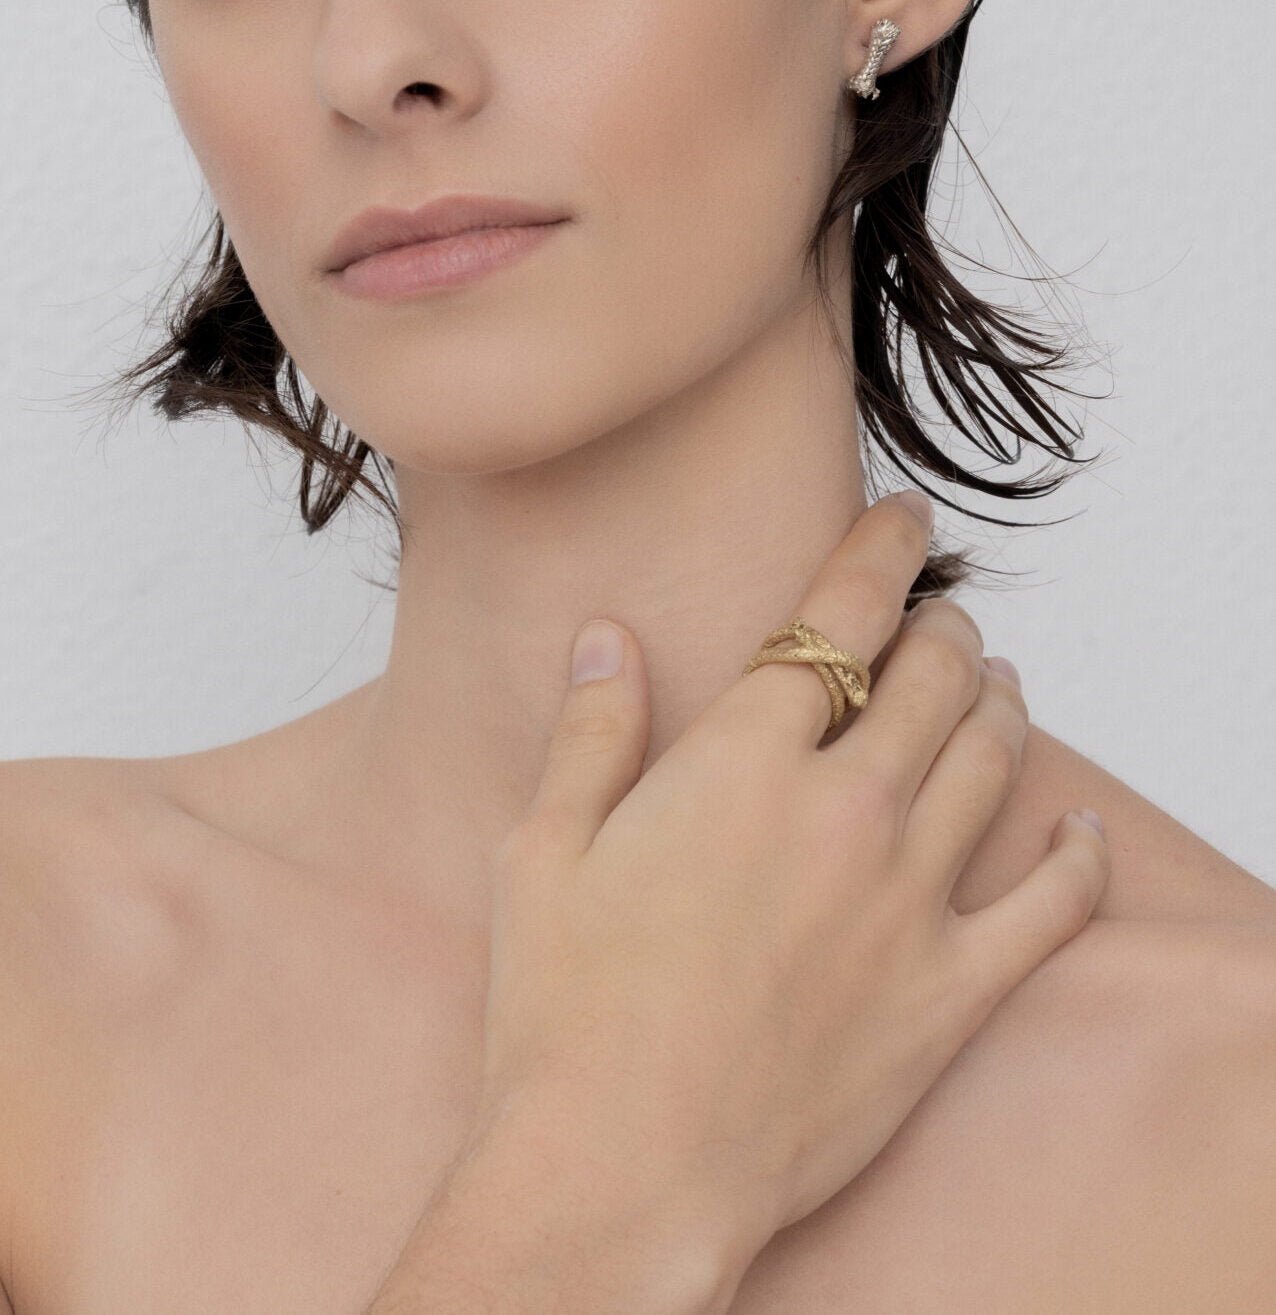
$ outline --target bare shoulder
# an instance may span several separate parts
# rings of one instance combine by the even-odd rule
[[[102,1012],[116,997],[115,990],[144,982],[172,943],[179,904],[164,851],[180,813],[130,769],[130,759],[44,758],[0,762],[0,973],[5,1027],[56,1028],[59,1041],[43,1052],[32,1046],[26,1051],[33,1063],[72,1052],[76,1036],[91,1037],[104,1020]]]
[[[4,867],[0,888],[12,944],[6,957],[12,970],[35,971],[49,996],[68,1002],[97,970],[126,970],[160,951],[177,912],[165,846],[181,814],[125,760],[70,757],[0,762],[0,858]]]
[[[1276,927],[1276,890],[1259,875],[1248,871],[1143,795],[1079,751],[1035,725],[1030,725],[1023,753],[1022,770],[1014,792],[979,843],[953,893],[952,906],[962,914],[986,906],[1014,886],[1045,855],[1053,826],[1064,811],[1088,807],[1098,810],[1104,821],[1111,862],[1110,879],[1096,911],[1097,918],[1148,922],[1265,921]]]
[[[5,1055],[4,1080],[0,1085],[0,1274],[9,1306],[22,1300],[24,1275],[13,1267],[16,1257],[30,1258],[30,1247],[39,1245],[30,1223],[32,1202],[41,1192],[49,1151],[83,1083],[83,1062],[91,1029],[75,997],[89,998],[85,975],[84,900],[76,896],[62,857],[81,863],[97,848],[94,837],[103,830],[92,821],[100,794],[90,792],[87,806],[82,792],[68,786],[69,760],[41,759],[0,763],[0,1047]]]
[[[1055,953],[1000,1004],[865,1172],[812,1216],[778,1235],[750,1272],[735,1315],[759,1315],[783,1308],[827,1312],[864,1309],[991,1315],[1073,1315],[1079,1311],[1121,1311],[1125,1315],[1199,1315],[1276,1309],[1276,1136],[1276,928],[1262,921],[1224,923],[1097,920]]]
[[[0,1280],[13,1305],[23,1310],[30,1276],[57,1263],[44,1250],[67,1229],[48,1193],[49,1181],[79,1154],[77,1139],[90,1136],[112,1072],[109,1052],[145,1000],[163,990],[178,957],[185,911],[164,855],[180,815],[124,759],[44,758],[0,762],[0,1051],[4,1056],[4,1081],[0,1085]]]
[[[67,757],[0,762],[0,1002],[6,1052],[31,1061],[24,1073],[44,1076],[57,1059],[85,1058],[78,1046],[101,1036],[110,1009],[128,1009],[137,993],[152,989],[191,920],[180,890],[181,813],[124,760]]]
[[[1007,1303],[1016,1291],[1024,1309],[1045,1312],[1105,1309],[1139,1312],[1259,1311],[1276,1307],[1276,1254],[1270,1242],[1276,1219],[1276,974],[1276,927],[1258,918],[1248,922],[1095,922],[1030,980],[981,1042],[989,1074],[1002,1079],[1001,1128],[1004,1150],[986,1146],[988,1160],[1025,1177],[983,1197],[989,1211],[1015,1204],[1038,1224],[1031,1237],[1005,1219],[1008,1237],[1020,1241],[1001,1272],[1017,1281],[991,1288]]]

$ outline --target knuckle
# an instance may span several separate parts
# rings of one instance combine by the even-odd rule
[[[982,681],[979,661],[971,652],[968,642],[951,630],[935,627],[920,627],[908,635],[908,645],[927,673],[927,682],[950,691],[953,698],[961,698],[964,707],[970,707],[978,697]]]
[[[944,597],[936,597],[926,600],[929,605],[927,612],[928,622],[963,635],[977,654],[982,655],[984,644],[982,633],[977,624],[967,611],[951,599]]]
[[[996,727],[986,723],[975,723],[968,728],[964,737],[963,755],[971,771],[982,780],[1004,789],[1016,779],[1021,767],[1020,747]]]
[[[554,737],[551,751],[555,758],[561,760],[612,753],[625,740],[625,728],[615,715],[587,710],[566,715],[559,726],[559,734]]]
[[[950,599],[942,599],[941,602],[945,608],[949,610],[954,621],[965,628],[973,640],[977,652],[982,655],[984,648],[984,638],[981,630],[970,613],[958,604]]]
[[[1026,729],[1030,715],[1022,690],[1010,681],[1001,679],[996,680],[985,678],[991,675],[991,669],[985,667],[981,674],[984,678],[981,696],[998,700],[1005,705],[1005,715],[1013,722],[1016,732],[1022,735]]]
[[[1021,696],[1011,702],[1004,721],[1005,733],[1015,750],[1018,763],[1022,765],[1031,727],[1028,710]]]
[[[932,600],[928,599],[923,599],[914,603],[912,607],[903,614],[898,638],[902,639],[904,635],[910,634],[919,629],[927,628],[927,619],[930,610],[929,605]]]

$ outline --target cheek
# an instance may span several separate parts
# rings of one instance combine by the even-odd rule
[[[647,360],[669,357],[666,368],[694,376],[710,368],[802,294],[802,255],[832,179],[833,110],[814,88],[827,83],[828,57],[813,35],[808,9],[786,3],[708,3],[663,7],[658,33],[598,87],[582,153],[592,152],[600,194],[613,202],[606,216],[615,259],[601,279],[610,306],[621,308],[628,344],[641,343]]]
[[[197,8],[183,0],[163,1],[154,8],[157,56],[176,116],[246,269],[251,262],[264,270],[278,266],[278,252],[293,244],[298,206],[303,206],[315,181],[304,176],[306,160],[313,159],[318,147],[305,139],[313,121],[304,87],[280,73],[296,44],[297,13],[288,14],[286,1],[256,9],[247,18],[242,6],[224,14]]]

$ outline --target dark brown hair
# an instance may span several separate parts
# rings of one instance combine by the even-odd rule
[[[826,245],[831,227],[851,212],[852,350],[837,336],[843,359],[854,384],[861,431],[907,476],[907,462],[970,489],[1004,498],[1041,497],[1063,484],[1072,470],[1039,480],[989,481],[957,464],[928,437],[905,376],[904,337],[911,338],[928,390],[951,426],[1000,465],[1018,462],[1026,441],[1072,464],[1086,464],[1072,451],[1083,430],[1064,421],[1042,394],[1047,387],[1076,397],[1093,397],[1049,378],[1074,364],[1075,346],[1034,327],[1023,310],[1008,312],[972,294],[946,265],[929,231],[926,213],[931,182],[951,115],[970,24],[983,0],[973,0],[960,20],[939,42],[884,79],[880,99],[857,101],[853,145],[835,180],[805,254],[808,269],[814,263],[824,311],[831,316]],[[219,213],[215,214],[196,251],[211,240],[211,250],[193,286],[180,288],[193,255],[165,294],[167,335],[159,349],[107,382],[125,407],[149,397],[152,410],[170,419],[217,410],[279,435],[301,454],[300,510],[309,534],[322,529],[349,496],[367,495],[389,512],[404,544],[396,503],[363,470],[369,459],[388,487],[382,456],[332,416],[319,397],[308,396],[294,364],[251,291]],[[999,573],[962,553],[935,550],[915,582],[908,601],[950,591],[976,571]],[[126,1],[154,55],[149,0]],[[992,524],[1024,526],[963,508],[922,483],[933,500]],[[877,494],[871,449],[863,450],[867,491]],[[1015,440],[1010,451],[998,430]]]

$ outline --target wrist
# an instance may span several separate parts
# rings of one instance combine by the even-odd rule
[[[662,1187],[649,1172],[631,1174],[584,1154],[547,1130],[544,1118],[507,1115],[485,1131],[453,1165],[369,1315],[415,1315],[447,1310],[450,1315],[537,1315],[550,1309],[561,1315],[716,1315],[726,1311],[753,1254],[724,1224],[725,1215],[707,1211],[674,1184]]]

